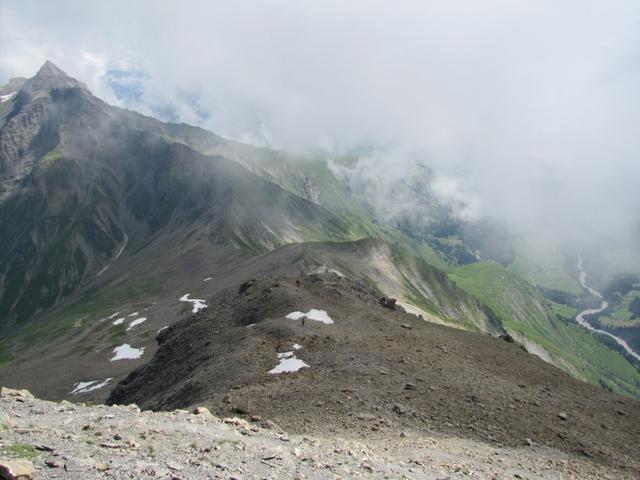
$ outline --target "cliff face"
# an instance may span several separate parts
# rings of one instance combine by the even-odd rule
[[[16,190],[31,172],[36,162],[44,155],[55,148],[60,142],[60,129],[69,116],[78,116],[82,113],[75,110],[84,104],[85,114],[92,101],[92,96],[81,83],[68,76],[51,63],[47,61],[32,79],[14,79],[0,91],[3,100],[0,104],[0,202]]]

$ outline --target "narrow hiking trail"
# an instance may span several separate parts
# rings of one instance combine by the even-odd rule
[[[103,268],[97,273],[96,277],[98,277],[104,273],[113,263],[115,263],[123,252],[127,245],[129,240],[128,236],[125,232],[124,235],[124,241],[113,260]]]

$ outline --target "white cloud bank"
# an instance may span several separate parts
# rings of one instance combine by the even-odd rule
[[[47,57],[91,87],[103,99],[148,113],[161,112],[173,119],[203,126],[228,137],[290,149],[326,148],[335,153],[372,145],[380,152],[368,168],[370,176],[385,180],[390,172],[408,172],[417,161],[433,166],[442,177],[436,188],[459,209],[460,216],[490,215],[509,222],[525,233],[547,231],[576,243],[588,238],[628,244],[636,228],[640,203],[640,134],[640,4],[636,0],[566,1],[365,1],[249,1],[245,2],[185,1],[178,6],[167,1],[110,2],[11,2],[0,0],[0,82],[16,75],[31,75]],[[108,82],[112,71],[144,72],[122,82],[133,82],[142,93],[118,100]]]

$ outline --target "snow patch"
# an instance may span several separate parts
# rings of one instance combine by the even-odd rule
[[[138,316],[139,314],[139,312],[135,312],[128,315],[130,317],[134,316]]]
[[[169,328],[169,326],[165,326],[161,328],[157,331],[157,334],[161,333],[163,331],[168,328]]]
[[[125,319],[126,318],[122,317],[117,319],[112,322],[113,325],[119,325],[123,323]]]
[[[133,329],[136,326],[146,321],[147,319],[147,317],[140,317],[140,318],[133,320],[129,325],[126,330],[129,331]]]
[[[136,359],[140,358],[143,354],[145,349],[144,347],[140,348],[133,348],[128,344],[124,344],[120,346],[113,349],[113,353],[116,355],[111,359],[112,363],[114,361],[126,359]]]
[[[112,319],[116,317],[119,313],[120,312],[115,312],[115,313],[105,318],[108,319]]]
[[[74,394],[87,393],[91,391],[97,390],[107,385],[113,378],[108,378],[98,384],[98,381],[80,382],[74,385],[74,389],[69,393]]]
[[[287,319],[296,320],[300,320],[301,318],[306,316],[303,312],[297,311],[295,311],[285,316]]]
[[[296,372],[303,368],[307,368],[310,366],[303,361],[295,356],[293,351],[286,352],[278,353],[277,356],[280,361],[276,367],[269,371],[270,374],[276,374],[285,373]]]
[[[311,309],[307,314],[307,318],[311,320],[318,321],[327,324],[333,324],[334,322],[325,310]]]
[[[206,278],[202,281],[206,282],[211,280],[212,278],[213,277],[208,277]]]
[[[18,92],[12,92],[6,95],[0,95],[0,103],[3,103],[7,101],[12,97]]]
[[[286,316],[287,319],[295,320],[299,320],[303,318],[303,317],[310,320],[317,321],[327,324],[333,324],[334,322],[325,310],[311,309],[305,313],[299,311],[295,311],[291,313]]]
[[[184,294],[179,300],[183,302],[189,302],[193,304],[192,311],[192,313],[196,313],[200,310],[208,308],[207,307],[205,300],[201,299],[191,299],[189,298],[190,294]]]
[[[302,349],[302,346],[296,343],[293,345],[293,349],[296,350]]]

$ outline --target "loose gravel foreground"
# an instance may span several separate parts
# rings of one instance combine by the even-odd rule
[[[255,418],[251,422],[237,418],[216,418],[204,407],[189,411],[158,412],[142,411],[136,406],[91,406],[66,402],[56,403],[35,399],[29,392],[4,389],[0,395],[0,464],[25,469],[24,479],[46,479],[53,478],[76,479],[112,478],[119,479],[300,479],[378,478],[455,479],[602,479],[633,478],[626,474],[550,448],[533,445],[517,448],[502,448],[467,439],[436,437],[399,432],[396,438],[362,438],[289,435],[270,422]]]

